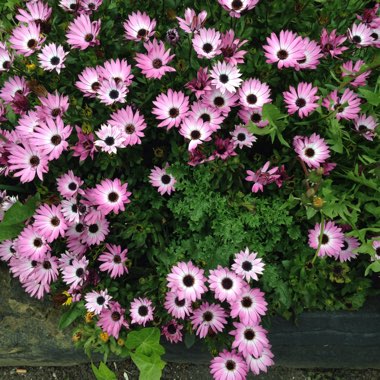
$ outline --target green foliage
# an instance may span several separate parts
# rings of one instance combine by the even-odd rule
[[[91,363],[91,367],[96,378],[96,380],[117,380],[116,374],[110,369],[108,368],[104,362],[100,362],[99,367],[98,369],[93,363]]]

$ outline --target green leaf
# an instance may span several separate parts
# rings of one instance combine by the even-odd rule
[[[18,201],[5,213],[3,221],[0,223],[0,227],[7,225],[14,225],[23,222],[29,218],[34,214],[36,208],[37,202],[39,199],[39,195],[35,195],[34,197],[29,198],[25,205]]]
[[[261,128],[256,126],[252,121],[250,121],[247,126],[247,129],[252,133],[256,135],[266,135],[270,134],[273,130],[273,128],[268,126],[266,127]]]
[[[150,327],[151,328],[146,328],[136,331],[129,332],[126,343],[126,347],[131,350],[137,350],[141,353],[146,355],[150,355],[155,354],[159,356],[165,353],[164,347],[159,344],[160,338],[160,331],[158,328]]]
[[[0,242],[8,239],[12,239],[18,236],[23,229],[24,228],[24,224],[23,223],[19,224],[7,225],[2,225],[2,223],[0,223]]]
[[[140,371],[139,380],[160,380],[162,373],[162,371],[166,363],[157,355],[148,356],[141,353],[131,353],[131,357],[133,361]]]
[[[195,335],[193,334],[186,333],[184,339],[184,341],[186,348],[190,349],[188,348],[190,348],[194,345],[195,341]]]
[[[73,307],[64,313],[62,315],[59,321],[58,325],[59,329],[64,329],[66,328],[74,322],[77,318],[83,314],[83,310],[75,305]]]
[[[92,363],[91,362],[91,367],[97,380],[117,380],[116,374],[110,369],[107,366],[104,362],[100,362],[99,368],[98,368]]]
[[[365,98],[370,104],[376,106],[380,105],[380,95],[371,91],[361,88],[360,87],[358,91],[365,97]]]
[[[366,269],[365,273],[366,277],[368,275],[370,271],[376,272],[380,272],[380,260],[377,260],[370,264]]]

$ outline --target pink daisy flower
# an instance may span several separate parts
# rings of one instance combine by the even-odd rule
[[[124,146],[130,146],[142,143],[140,138],[145,136],[142,130],[146,129],[147,125],[145,121],[144,116],[140,114],[139,110],[133,110],[131,106],[127,106],[126,108],[118,110],[111,114],[111,118],[107,122],[111,125],[117,127],[123,131],[124,142]]]
[[[156,21],[153,19],[151,20],[149,16],[144,12],[137,11],[137,13],[133,12],[124,23],[125,37],[128,40],[140,42],[141,40],[146,41],[155,34]]]
[[[168,72],[173,72],[177,71],[172,67],[166,65],[171,62],[175,55],[170,55],[170,49],[165,50],[165,44],[161,41],[158,42],[155,38],[152,43],[149,41],[143,44],[147,51],[148,54],[136,53],[135,59],[137,63],[136,66],[142,70],[142,74],[149,78],[160,79]]]
[[[125,319],[125,311],[118,302],[114,301],[110,301],[108,309],[104,308],[101,312],[99,316],[99,320],[96,325],[98,326],[109,335],[114,337],[115,339],[119,339],[119,333],[123,326],[128,329],[129,325]]]
[[[108,308],[110,301],[113,298],[108,293],[107,289],[103,290],[98,291],[100,292],[94,291],[90,292],[85,295],[85,299],[86,303],[85,306],[88,312],[92,312],[97,315],[99,315],[103,310]]]
[[[114,60],[112,59],[104,62],[104,67],[99,67],[100,76],[101,76],[103,80],[107,80],[108,81],[113,80],[117,83],[122,82],[127,86],[128,86],[132,83],[133,75],[131,72],[132,67],[128,63],[126,59],[121,59],[123,60],[118,59]]]
[[[80,214],[78,208],[77,200],[74,198],[72,198],[67,200],[63,200],[61,203],[61,212],[67,223],[67,224],[78,223],[80,219]]]
[[[50,251],[50,247],[47,243],[45,237],[40,234],[35,228],[34,226],[30,225],[24,228],[24,229],[18,237],[15,243],[15,248],[18,254],[22,257],[28,258],[39,261],[43,259],[48,251]]]
[[[50,17],[52,12],[52,8],[45,3],[41,1],[29,1],[25,3],[27,10],[20,8],[18,9],[18,13],[15,18],[20,22],[24,22],[24,23],[28,24],[32,22],[39,23],[46,23]]]
[[[241,251],[235,255],[234,262],[231,268],[236,274],[244,278],[248,282],[252,279],[258,282],[258,275],[261,275],[263,273],[265,264],[263,263],[261,258],[257,258],[258,253],[249,251],[248,247],[246,247],[245,251]]]
[[[69,266],[67,265],[61,269],[63,281],[68,285],[69,285],[73,288],[80,286],[82,286],[87,277],[89,273],[88,269],[87,269],[89,262],[85,257],[79,258],[74,258]]]
[[[25,56],[29,56],[33,54],[36,50],[40,50],[40,49],[46,38],[41,36],[40,31],[40,26],[33,22],[31,22],[27,25],[20,25],[13,29],[12,34],[9,40],[12,49],[16,50],[16,52]]]
[[[13,58],[13,54],[9,53],[5,44],[0,42],[0,73],[3,72],[8,72],[12,65],[14,57]]]
[[[322,52],[327,56],[329,53],[333,58],[335,57],[342,54],[342,53],[349,48],[346,47],[341,45],[346,41],[347,37],[343,35],[337,35],[336,33],[336,29],[335,29],[329,34],[327,30],[323,28],[321,36],[320,44],[322,48]]]
[[[209,141],[212,131],[207,123],[205,123],[200,119],[197,120],[191,117],[184,120],[180,129],[180,134],[186,138],[190,140],[188,150],[190,151],[194,150],[197,146],[205,141]]]
[[[209,127],[213,132],[221,128],[221,124],[222,124],[225,118],[221,113],[221,111],[209,105],[205,104],[201,101],[198,101],[193,103],[191,107],[191,111],[189,115],[190,117],[194,117],[196,120],[201,119],[205,123],[207,123]]]
[[[307,38],[303,38],[304,48],[304,58],[300,60],[297,61],[297,66],[296,64],[295,68],[297,71],[301,69],[316,69],[320,62],[319,60],[323,57],[323,54],[320,46],[314,41],[306,37]]]
[[[7,262],[13,257],[15,257],[17,256],[17,252],[15,248],[15,243],[11,240],[5,240],[0,243],[0,260]]]
[[[224,350],[218,354],[219,355],[211,360],[210,371],[214,379],[215,380],[246,380],[248,369],[247,363],[243,359],[240,354],[237,354],[235,350],[230,351]]]
[[[33,276],[32,278],[28,278],[23,284],[22,282],[22,286],[27,293],[32,297],[34,297],[38,299],[42,299],[49,291],[50,293],[50,286],[47,284],[42,283],[37,281]]]
[[[5,104],[9,104],[10,103],[14,100],[15,96],[17,93],[22,94],[26,97],[30,92],[30,90],[28,85],[24,77],[23,77],[13,76],[15,77],[10,77],[6,82],[5,80],[4,85],[2,88],[0,92],[0,98],[3,99]]]
[[[344,236],[343,242],[343,246],[340,251],[338,255],[338,260],[339,258],[340,262],[351,261],[351,259],[356,258],[358,254],[358,253],[354,252],[352,252],[360,246],[359,240],[358,242],[357,238],[353,237]]]
[[[239,96],[235,93],[231,93],[227,91],[223,93],[218,89],[212,87],[211,91],[207,91],[204,95],[202,99],[204,103],[213,107],[219,110],[223,114],[226,118],[231,110],[231,107],[235,107]]]
[[[157,187],[158,192],[162,195],[166,193],[170,195],[172,191],[176,191],[174,186],[176,182],[176,180],[172,175],[168,173],[166,169],[168,169],[169,165],[167,164],[164,168],[160,168],[156,166],[151,171],[151,173],[149,177],[150,178],[150,182],[152,186]]]
[[[80,162],[81,161],[85,160],[89,155],[92,160],[94,158],[94,154],[96,150],[94,142],[94,136],[92,133],[88,134],[83,133],[81,129],[82,128],[80,128],[76,126],[75,128],[77,133],[78,140],[77,144],[72,147],[73,152],[74,151],[73,155],[75,158],[75,156],[79,157]]]
[[[372,261],[376,260],[380,260],[380,240],[374,240],[372,243],[372,247],[375,251],[375,253],[374,257],[371,258]],[[378,237],[374,238],[376,239],[380,238]]]
[[[35,269],[38,264],[37,260],[23,256],[18,256],[16,255],[10,259],[9,265],[10,271],[15,278],[19,278],[20,282],[25,282],[28,278],[32,277]],[[43,254],[42,257],[43,258],[46,254]]]
[[[360,71],[365,64],[365,62],[361,60],[359,60],[354,63],[353,61],[348,61],[342,64],[342,77],[348,77],[348,78],[352,77]],[[364,72],[358,76],[355,77],[349,84],[354,87],[359,87],[364,86],[366,85],[366,81],[368,77],[371,73],[371,70],[369,70]]]
[[[152,321],[153,321],[153,315],[154,307],[152,307],[152,301],[147,298],[135,298],[131,303],[130,316],[131,314],[131,323],[137,323],[137,324],[145,326],[147,322]]]
[[[303,60],[305,56],[304,51],[304,45],[302,37],[298,36],[294,33],[288,30],[284,31],[282,30],[278,38],[275,33],[271,33],[271,37],[267,37],[267,41],[268,45],[264,45],[263,48],[265,51],[266,63],[276,63],[279,69],[292,67],[296,67],[299,60]]]
[[[248,367],[255,375],[259,375],[260,372],[267,372],[267,368],[273,365],[274,361],[272,360],[274,356],[270,349],[272,348],[269,344],[268,346],[263,348],[261,355],[257,357],[250,355],[246,357],[246,360]]]
[[[338,91],[336,90],[330,93],[327,97],[322,100],[322,105],[330,111],[337,111],[336,116],[337,120],[344,119],[348,120],[357,118],[360,111],[360,106],[361,100],[354,92],[347,88],[342,95],[343,96],[338,96]]]
[[[376,134],[375,131],[377,127],[377,121],[372,116],[368,116],[364,114],[360,114],[357,118],[354,119],[354,126],[357,132],[363,136],[366,139],[372,142]]]
[[[88,244],[89,246],[93,245],[97,245],[104,241],[109,232],[109,223],[105,217],[100,217],[94,220],[86,227],[84,231],[81,235],[80,241],[84,244]]]
[[[245,357],[252,355],[259,357],[262,353],[264,348],[268,346],[269,342],[267,338],[267,332],[264,328],[259,325],[255,324],[247,324],[236,322],[233,323],[235,329],[229,333],[235,337],[234,341],[232,344],[232,348],[237,348],[240,353]]]
[[[57,188],[61,196],[67,199],[78,196],[76,195],[81,192],[80,186],[82,186],[84,182],[82,181],[80,177],[75,176],[72,170],[70,170],[57,179]]]
[[[211,270],[208,279],[210,289],[214,292],[214,298],[223,301],[227,301],[231,303],[237,299],[239,295],[243,290],[246,285],[242,279],[242,278],[237,275],[233,272],[227,268],[223,268],[219,264],[216,270]]]
[[[122,132],[118,127],[106,124],[102,124],[99,130],[95,131],[96,135],[99,139],[94,142],[95,146],[101,147],[101,151],[111,154],[112,153],[117,154],[117,148],[124,148],[124,136]]]
[[[51,253],[46,253],[43,259],[37,265],[33,273],[33,276],[35,280],[44,285],[49,285],[57,280],[59,272],[58,271],[58,259],[50,254]]]
[[[239,87],[242,81],[240,78],[241,74],[238,68],[234,65],[224,62],[217,62],[212,68],[210,75],[212,79],[211,83],[216,89],[220,89],[221,92],[224,93],[228,91],[231,93],[235,93],[237,88]]]
[[[176,320],[172,319],[172,320],[163,326],[161,332],[162,330],[162,336],[163,334],[168,342],[172,343],[177,343],[182,341],[182,333],[183,325],[179,324]]]
[[[221,51],[223,55],[225,61],[233,65],[242,64],[244,63],[244,57],[248,51],[243,50],[239,50],[242,46],[248,42],[248,40],[244,40],[240,41],[240,39],[236,38],[233,29],[231,29],[222,34]]]
[[[227,11],[228,11],[231,17],[240,18],[242,13],[252,9],[256,6],[259,1],[260,0],[218,0],[219,4]]]
[[[208,335],[210,330],[216,333],[223,331],[224,327],[227,322],[226,318],[227,314],[221,306],[217,304],[210,304],[207,302],[203,302],[198,309],[194,310],[190,318],[194,331],[196,328],[196,333],[200,338],[204,338]]]
[[[252,108],[246,109],[247,108],[243,108],[238,111],[238,115],[241,120],[246,124],[250,122],[254,123],[256,126],[261,128],[266,127],[269,123],[269,121],[262,118],[262,108],[258,108],[256,109]]]
[[[166,294],[164,306],[168,313],[174,317],[177,318],[184,319],[192,313],[192,309],[191,302],[189,299],[179,299],[176,293],[174,292],[168,292]]]
[[[53,205],[42,204],[36,211],[33,217],[35,221],[33,225],[36,231],[42,235],[49,243],[53,241],[60,236],[64,238],[67,225],[61,212],[61,207]]]
[[[359,24],[353,24],[352,28],[347,31],[349,38],[358,48],[367,46],[372,45],[374,40],[371,35],[372,34],[372,30],[365,24],[361,23]]]
[[[39,97],[40,103],[41,101],[41,106],[37,106],[36,109],[39,116],[43,120],[50,117],[54,119],[58,117],[63,117],[64,113],[68,110],[69,104],[69,100],[68,96],[58,94],[57,90],[54,94],[49,94],[45,97]]]
[[[44,46],[44,47],[38,55],[38,59],[41,66],[44,70],[51,71],[56,70],[59,75],[61,69],[65,68],[64,62],[68,53],[64,51],[63,47],[61,45],[57,45],[53,43],[51,43]]]
[[[320,249],[318,255],[320,257],[328,256],[338,258],[340,252],[344,245],[344,235],[341,228],[337,227],[334,222],[328,221],[324,227],[322,236]],[[309,246],[314,249],[318,249],[320,236],[321,232],[321,226],[318,222],[313,229],[309,230]]]
[[[63,9],[68,12],[77,12],[79,9],[79,1],[77,0],[60,0],[59,2],[59,6]]]
[[[191,301],[195,301],[201,298],[202,294],[207,291],[207,287],[205,285],[206,278],[204,276],[204,270],[197,267],[193,265],[194,264],[190,261],[187,263],[183,262],[179,262],[176,266],[173,266],[171,272],[167,276],[167,285],[171,290],[177,294],[179,300],[185,299]]]
[[[40,125],[35,127],[35,131],[33,136],[30,140],[31,144],[37,146],[42,152],[42,153],[47,155],[49,160],[58,159],[61,155],[63,151],[68,149],[69,144],[66,140],[68,139],[72,131],[72,127],[68,125],[65,126],[61,118],[57,117],[55,120],[50,118],[46,118],[45,122],[41,122]]]
[[[249,132],[246,128],[241,125],[236,125],[234,131],[230,132],[230,134],[232,138],[233,143],[241,149],[245,146],[248,147],[252,147],[253,144],[257,139],[254,135]]]
[[[20,177],[20,182],[24,183],[33,181],[36,175],[42,182],[43,174],[48,172],[48,158],[41,150],[34,146],[33,147],[26,143],[22,145],[12,145],[9,150],[9,154],[8,161],[10,170],[15,172],[13,176]]]
[[[207,15],[207,13],[205,10],[201,11],[197,16],[196,12],[192,9],[187,7],[184,13],[185,18],[183,19],[179,17],[176,17],[179,23],[179,27],[185,32],[189,34],[194,33],[194,34],[198,33],[200,29],[204,26]]]
[[[86,190],[86,197],[92,205],[97,206],[100,211],[105,215],[106,215],[113,211],[116,215],[120,212],[125,210],[124,204],[130,203],[131,202],[129,198],[132,193],[127,191],[128,183],[122,184],[119,178],[113,180],[107,179],[104,180],[94,188]]]
[[[271,93],[269,86],[265,83],[263,83],[256,79],[248,79],[242,83],[242,85],[239,91],[239,95],[240,103],[243,107],[250,108],[262,108],[263,105],[272,101],[270,97]]]
[[[186,84],[185,83],[185,87],[195,94],[196,98],[198,99],[207,92],[211,90],[211,81],[209,78],[208,72],[208,68],[206,68],[200,67],[197,73],[197,77],[193,79]]]
[[[91,22],[89,15],[81,14],[69,24],[68,28],[68,32],[66,33],[67,43],[73,47],[71,48],[77,48],[81,50],[84,50],[90,46],[92,47],[100,44],[100,42],[96,38],[100,32],[101,20]]]
[[[250,182],[254,182],[251,190],[255,193],[259,191],[263,191],[264,186],[274,182],[280,178],[280,176],[278,173],[278,167],[274,167],[268,171],[270,164],[268,160],[262,168],[255,172],[248,170],[246,171],[248,175],[245,180]]]
[[[90,14],[95,11],[99,8],[103,1],[104,0],[80,0],[80,8],[81,12],[85,11],[83,12]]]
[[[78,89],[83,93],[85,97],[96,97],[98,91],[100,87],[100,80],[99,75],[100,69],[92,68],[85,68],[78,76],[79,80],[75,84]]]
[[[182,121],[189,113],[189,98],[185,96],[183,92],[176,92],[169,88],[167,94],[162,94],[158,95],[156,99],[153,103],[155,106],[152,110],[152,114],[156,115],[156,119],[163,120],[156,126],[161,127],[167,127],[167,129],[171,129],[173,126],[178,128]]]
[[[311,83],[300,82],[296,89],[292,86],[289,87],[289,91],[283,92],[284,99],[289,115],[293,115],[296,111],[301,119],[308,116],[311,113],[318,107],[318,103],[316,101],[320,98],[316,94],[318,90],[318,87],[313,87]]]
[[[99,270],[104,272],[108,272],[111,278],[116,278],[128,273],[128,269],[126,265],[128,249],[122,250],[121,246],[112,244],[106,244],[106,250],[98,257],[98,261],[104,263],[100,265]]]
[[[112,79],[110,80],[102,80],[100,86],[97,92],[98,97],[101,103],[108,105],[112,105],[116,103],[125,103],[125,98],[129,90],[128,89],[124,82],[121,81],[117,82]]]
[[[267,309],[267,303],[264,298],[264,293],[259,290],[261,289],[251,289],[247,288],[243,291],[239,295],[237,299],[231,303],[231,317],[235,318],[239,317],[240,321],[245,324],[257,324],[261,321],[261,316],[265,316]]]
[[[202,27],[197,34],[193,36],[192,42],[194,50],[198,53],[198,58],[204,58],[209,59],[213,58],[221,53],[221,36],[219,32],[212,28],[208,29]]]
[[[225,139],[220,138],[222,137],[217,136],[214,142],[216,148],[211,155],[208,160],[213,160],[217,158],[224,160],[230,159],[229,158],[238,155],[235,151],[236,146],[234,142],[229,138]]]
[[[295,136],[293,140],[293,146],[295,151],[300,159],[307,164],[309,168],[319,168],[330,156],[330,150],[324,139],[314,133],[310,137],[302,136]]]

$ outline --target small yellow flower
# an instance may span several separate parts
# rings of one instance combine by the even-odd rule
[[[79,332],[75,332],[77,333],[74,333],[72,337],[72,341],[75,343],[79,341],[81,338],[81,333]]]
[[[85,121],[82,124],[82,132],[86,134],[88,134],[92,133],[93,129],[90,123]]]
[[[103,332],[99,334],[100,339],[104,342],[107,342],[109,340],[109,336],[107,332]]]
[[[27,65],[26,63],[26,67],[28,71],[34,71],[36,69],[36,65],[33,63],[28,63]]]
[[[62,294],[66,296],[67,298],[65,302],[64,301],[62,305],[69,306],[70,306],[72,302],[72,297],[67,291],[63,291]]]
[[[323,198],[316,196],[313,199],[313,206],[318,209],[322,208],[324,204],[324,202]]]
[[[85,318],[86,323],[88,323],[92,322],[93,318],[95,314],[92,312],[87,312]]]
[[[124,339],[120,338],[117,340],[117,344],[120,346],[124,346],[125,342]]]

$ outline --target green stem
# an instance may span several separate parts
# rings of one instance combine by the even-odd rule
[[[311,263],[314,264],[315,261],[318,255],[322,244],[322,240],[324,231],[324,223],[325,225],[324,215],[322,214],[321,213],[320,231],[318,246],[315,254],[313,258]]]

